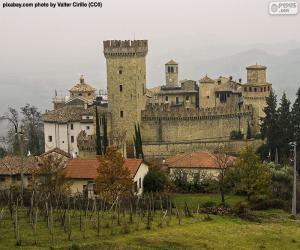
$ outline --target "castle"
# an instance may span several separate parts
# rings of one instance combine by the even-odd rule
[[[100,96],[97,96],[94,88],[85,82],[83,77],[70,91],[70,96],[66,98],[55,97],[53,101],[55,109],[44,114],[45,134],[45,151],[51,150],[56,147],[79,156],[85,152],[94,150],[94,128],[95,106],[97,106],[100,117],[107,116],[110,143],[115,145],[122,151],[124,155],[133,156],[134,152],[133,144],[134,126],[139,123],[143,142],[144,155],[151,157],[166,155],[173,151],[192,151],[205,142],[229,141],[232,131],[239,131],[244,134],[250,129],[253,136],[259,134],[259,119],[264,116],[263,108],[267,105],[265,100],[271,91],[272,85],[266,81],[266,67],[261,65],[254,65],[247,67],[247,82],[243,84],[240,78],[237,82],[231,77],[221,77],[213,79],[206,75],[197,82],[193,80],[179,80],[179,64],[172,59],[165,64],[165,84],[147,90],[146,81],[146,58],[148,51],[148,40],[142,40],[126,41],[111,40],[103,42],[103,51],[106,59],[107,79],[107,101]]]

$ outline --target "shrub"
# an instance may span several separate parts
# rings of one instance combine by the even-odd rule
[[[159,192],[163,191],[165,186],[167,182],[167,179],[165,175],[162,171],[155,169],[150,169],[148,173],[146,175],[143,182],[144,191],[147,192]]]
[[[241,202],[235,205],[237,206],[234,207],[234,211],[236,215],[240,216],[244,216],[249,213],[250,209],[250,208],[247,202]]]
[[[260,202],[253,205],[252,204],[252,209],[257,210],[277,209],[285,209],[287,207],[287,203],[284,201],[280,199],[267,199],[269,200],[264,200]]]

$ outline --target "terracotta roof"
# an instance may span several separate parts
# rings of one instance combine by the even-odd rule
[[[208,152],[202,151],[198,152],[196,152],[184,154],[180,154],[167,158],[164,164],[169,168],[202,168],[206,169],[209,168],[213,169],[217,169],[219,168],[217,159],[217,155]],[[230,156],[229,161],[233,163],[236,159],[236,157]]]
[[[148,89],[151,93],[159,93],[161,89],[161,86],[158,86]]]
[[[171,60],[164,65],[177,65],[178,63],[172,59],[173,60]]]
[[[66,176],[67,178],[78,179],[95,179],[98,175],[97,168],[99,167],[99,163],[98,159],[94,158],[89,158],[91,159],[72,159],[67,161],[66,172]],[[140,166],[142,162],[142,160],[138,159],[125,159],[124,166],[128,168],[132,177],[133,179]]]
[[[79,83],[78,83],[69,90],[71,92],[92,92],[96,91],[96,89],[90,85],[84,82],[84,80],[83,76],[81,76],[80,81]]]
[[[43,115],[43,121],[46,122],[63,122],[80,121],[82,118],[82,113],[86,110],[82,107],[74,106],[67,106],[69,105],[65,106],[56,110],[51,111],[47,112]]]
[[[56,147],[56,148],[53,149],[46,152],[39,156],[42,157],[48,155],[52,153],[56,153],[66,157],[69,158],[71,158],[71,154],[68,153]]]
[[[246,67],[246,69],[254,69],[263,70],[267,69],[267,67],[263,65],[262,65],[254,64],[256,65],[251,65]]]
[[[63,107],[52,111],[49,111],[43,114],[43,121],[46,122],[59,122],[63,123],[72,122],[78,122],[82,121],[82,116],[85,115],[89,116],[93,116],[95,112],[95,106],[91,106],[86,109],[83,107],[77,106],[67,105]],[[98,106],[98,114],[109,113],[106,111],[108,111],[107,107]]]
[[[210,78],[206,75],[206,76],[199,80],[201,81],[198,82],[203,83],[215,83],[215,81],[214,80]]]
[[[24,157],[23,160],[18,156],[6,156],[0,160],[0,175],[13,175],[21,173],[22,168],[23,166],[23,170],[24,174],[28,174],[32,173],[32,171],[38,167],[38,163],[35,157],[31,156],[32,157]]]
[[[133,179],[136,174],[142,162],[142,160],[140,159],[125,159],[124,166],[129,169],[130,173]]]

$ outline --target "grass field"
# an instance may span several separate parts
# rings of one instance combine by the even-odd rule
[[[172,195],[171,196],[173,201],[177,206],[182,207],[183,207],[185,202],[187,203],[189,207],[193,209],[197,209],[199,203],[200,206],[207,202],[213,202],[217,204],[221,204],[221,198],[220,194],[174,194]],[[236,205],[238,203],[242,201],[245,201],[247,199],[243,196],[231,195],[226,195],[225,198],[225,203],[226,203],[232,207]]]
[[[69,242],[67,234],[61,226],[59,222],[55,223],[53,238],[55,244],[51,244],[51,237],[44,221],[40,218],[37,225],[37,246],[34,245],[34,236],[32,228],[25,214],[22,217],[20,224],[20,233],[22,242],[22,246],[16,246],[13,226],[6,209],[4,219],[0,224],[0,250],[7,250],[22,249],[27,250],[50,249],[51,245],[56,249],[82,249],[86,250],[99,249],[124,249],[128,250],[143,249],[216,249],[224,250],[239,249],[300,249],[300,221],[289,219],[289,214],[281,210],[270,210],[255,213],[262,219],[261,223],[250,222],[238,218],[226,216],[211,216],[211,220],[207,220],[207,216],[203,214],[196,215],[192,218],[183,218],[180,226],[175,215],[169,223],[165,220],[162,227],[158,227],[159,220],[156,216],[149,231],[146,228],[146,217],[136,217],[133,224],[125,223],[129,217],[121,217],[121,225],[117,226],[116,219],[112,228],[111,223],[110,216],[102,215],[100,237],[97,237],[97,231],[95,217],[86,217],[82,225],[85,225],[85,238],[83,231],[79,231],[78,214],[72,221],[72,235]],[[204,202],[216,199],[219,201],[219,197],[212,195],[173,195],[174,201],[181,205],[186,199],[190,207],[196,208],[199,202]],[[244,199],[243,197],[228,197],[228,202],[232,205]]]

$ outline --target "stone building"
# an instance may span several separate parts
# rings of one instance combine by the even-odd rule
[[[54,110],[46,112],[43,116],[45,144],[45,153],[56,148],[60,149],[72,155],[72,157],[77,157],[79,153],[78,143],[77,142],[78,136],[83,130],[86,136],[90,136],[94,134],[95,105],[97,105],[98,112],[100,117],[104,115],[109,116],[107,113],[107,104],[105,101],[101,102],[96,96],[96,89],[85,82],[82,75],[79,83],[77,83],[69,90],[70,96],[64,97],[59,97],[55,96],[53,100],[54,106]],[[101,128],[103,128],[102,124],[100,119]]]
[[[231,77],[221,76],[215,79],[206,75],[200,78],[199,82],[192,80],[179,80],[179,64],[172,59],[165,64],[165,81],[162,85],[148,89],[146,85],[146,58],[148,51],[148,40],[142,40],[126,41],[111,40],[103,42],[103,52],[106,59],[107,81],[108,100],[106,104],[98,103],[94,88],[88,85],[82,77],[79,83],[70,89],[70,97],[64,100],[56,96],[54,100],[54,110],[44,114],[45,128],[45,151],[57,147],[69,153],[81,154],[80,152],[94,151],[94,125],[95,119],[93,104],[101,107],[100,116],[104,114],[107,116],[110,143],[117,146],[123,155],[134,156],[133,138],[135,125],[139,123],[145,152],[149,152],[163,144],[167,146],[176,143],[180,149],[192,151],[196,148],[200,148],[196,144],[205,141],[229,141],[231,131],[237,131],[246,134],[249,125],[253,135],[259,134],[259,125],[260,117],[264,116],[263,109],[266,104],[265,99],[270,93],[272,86],[266,79],[266,66],[257,65],[247,66],[247,82],[243,83],[240,78],[237,82]],[[75,131],[71,131],[71,124],[76,127]]]
[[[104,55],[106,59],[107,73],[108,109],[111,114],[111,120],[113,137],[124,137],[125,139],[124,145],[127,145],[127,150],[130,150],[129,154],[133,154],[133,145],[134,125],[141,122],[141,110],[144,110],[146,105],[146,56],[148,52],[148,40],[122,41],[113,41],[104,41],[103,45],[104,51]]]

